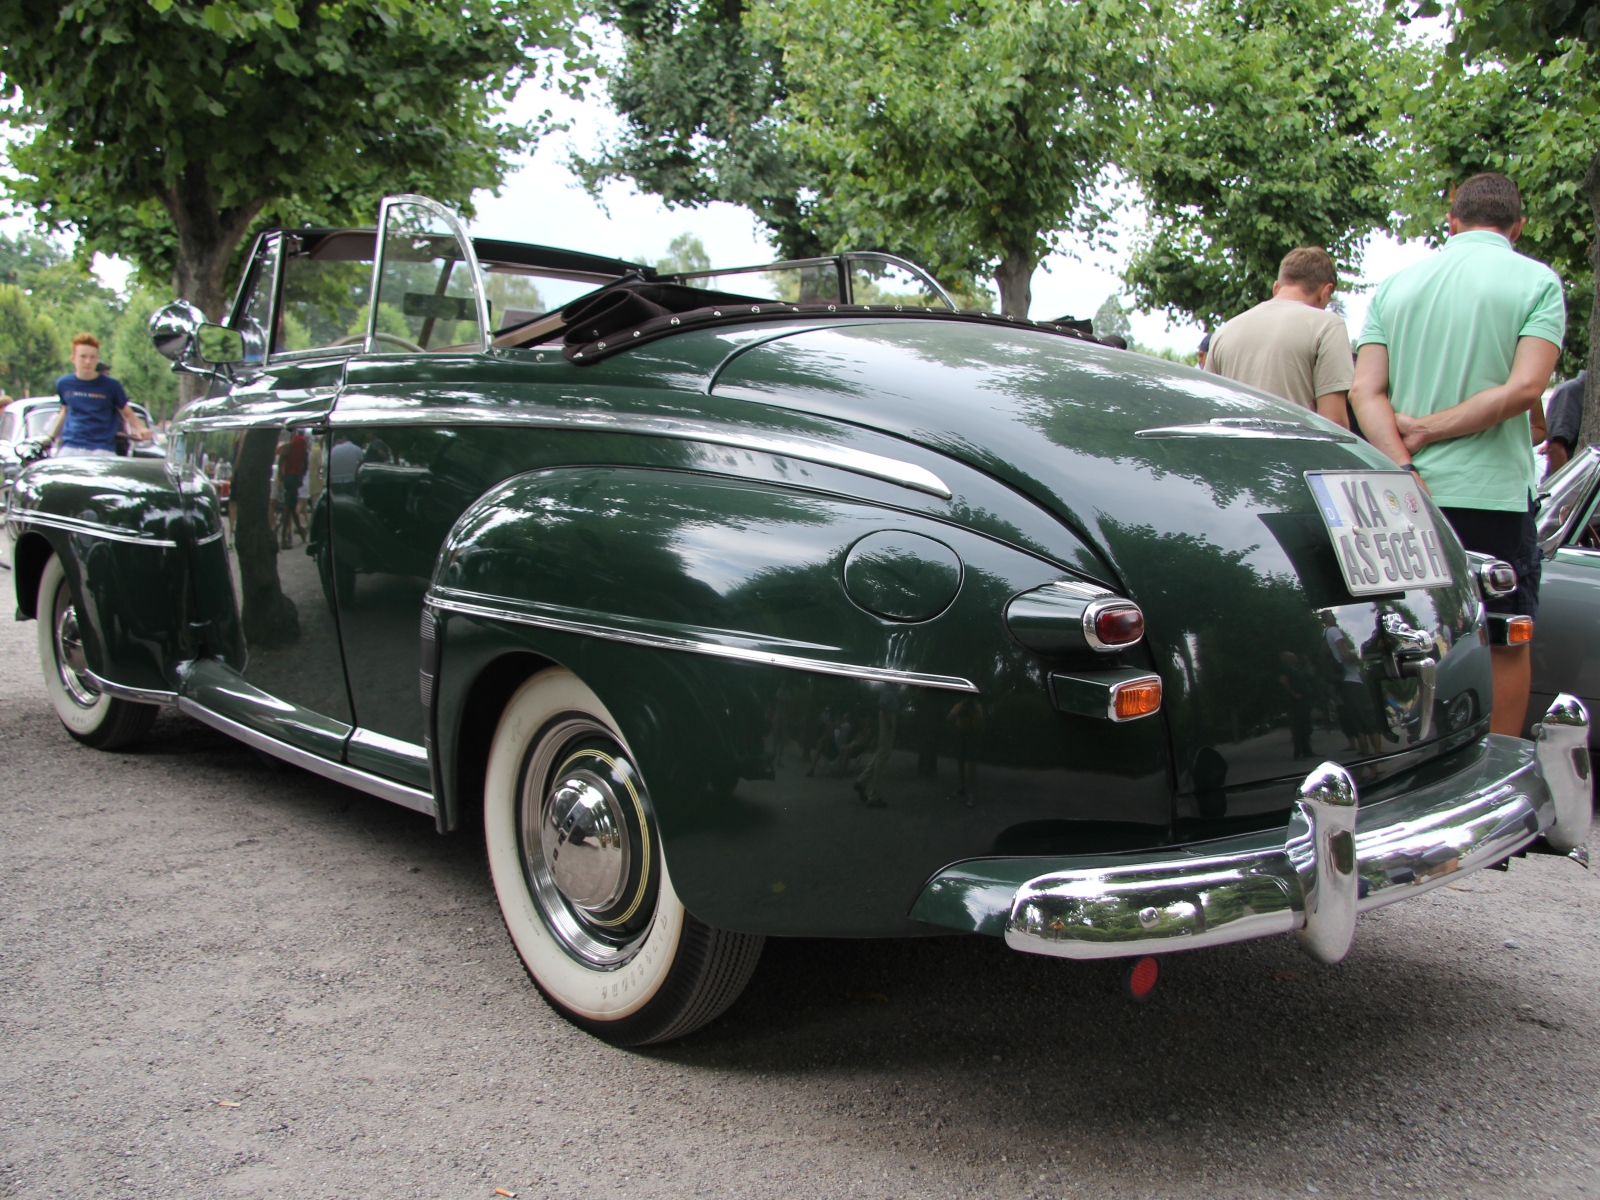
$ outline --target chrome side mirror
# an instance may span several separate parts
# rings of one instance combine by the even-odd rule
[[[206,322],[206,315],[189,301],[177,300],[158,310],[150,318],[150,333],[155,349],[164,357],[174,362],[182,362],[198,331]]]
[[[215,324],[206,323],[200,325],[194,335],[198,359],[214,366],[232,365],[244,362],[246,357],[244,339],[238,330]]]

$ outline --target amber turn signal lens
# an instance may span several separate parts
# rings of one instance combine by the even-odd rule
[[[1141,609],[1131,604],[1119,604],[1105,609],[1094,615],[1094,627],[1096,636],[1107,646],[1119,646],[1133,644],[1144,636],[1145,622]]]
[[[1534,623],[1532,618],[1525,616],[1519,616],[1514,618],[1507,623],[1507,645],[1519,645],[1531,642],[1534,628]]]
[[[1113,709],[1116,721],[1124,721],[1154,713],[1161,707],[1162,689],[1159,679],[1151,678],[1132,681],[1115,686],[1113,700]]]

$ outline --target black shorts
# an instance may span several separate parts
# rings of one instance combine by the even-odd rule
[[[1539,601],[1539,588],[1542,559],[1537,539],[1533,504],[1527,513],[1450,507],[1441,509],[1466,549],[1492,555],[1509,563],[1517,574],[1517,588],[1511,595],[1498,599],[1485,599],[1487,611],[1536,617]]]

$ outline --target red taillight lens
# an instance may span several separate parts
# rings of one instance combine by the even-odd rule
[[[1152,714],[1160,709],[1162,697],[1162,687],[1159,678],[1152,676],[1115,685],[1113,689],[1113,714],[1116,721],[1125,721]]]
[[[1108,646],[1120,646],[1135,643],[1143,637],[1145,629],[1145,621],[1141,610],[1133,604],[1121,603],[1101,609],[1094,617],[1094,631],[1100,641]]]
[[[1154,991],[1160,977],[1160,963],[1155,957],[1147,956],[1136,961],[1129,969],[1125,977],[1127,991],[1130,997],[1137,1001],[1147,1000]]]

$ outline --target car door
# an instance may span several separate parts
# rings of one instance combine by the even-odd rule
[[[362,319],[370,282],[372,234],[365,234],[366,262],[339,262],[355,268],[342,291],[325,278],[317,288],[287,269],[302,247],[294,235],[268,234],[259,241],[229,324],[243,334],[246,356],[213,397],[188,409],[180,426],[180,472],[191,527],[197,635],[204,650],[186,673],[182,694],[190,703],[237,725],[331,761],[341,761],[353,724],[328,576],[327,538],[317,536],[317,494],[284,496],[289,452],[298,434],[307,460],[321,459],[327,421],[348,357],[360,347],[347,333],[351,323]],[[297,286],[322,319],[294,308]]]
[[[1532,687],[1528,713],[1531,721],[1540,718],[1556,695],[1564,691],[1582,698],[1592,714],[1600,711],[1600,448],[1590,446],[1574,459],[1569,469],[1552,479],[1552,494],[1543,499],[1547,512],[1541,512],[1541,532],[1555,530],[1553,553],[1542,565],[1539,608],[1532,651]]]
[[[364,353],[351,362],[344,391],[331,417],[328,481],[338,617],[356,725],[347,750],[350,764],[422,788],[431,783],[419,685],[420,652],[419,621],[436,554],[458,515],[477,497],[485,483],[469,462],[457,462],[464,448],[454,432],[426,416],[441,405],[440,393],[459,395],[482,367],[488,350],[489,308],[472,242],[453,213],[425,197],[391,197],[383,203],[375,298]]]

